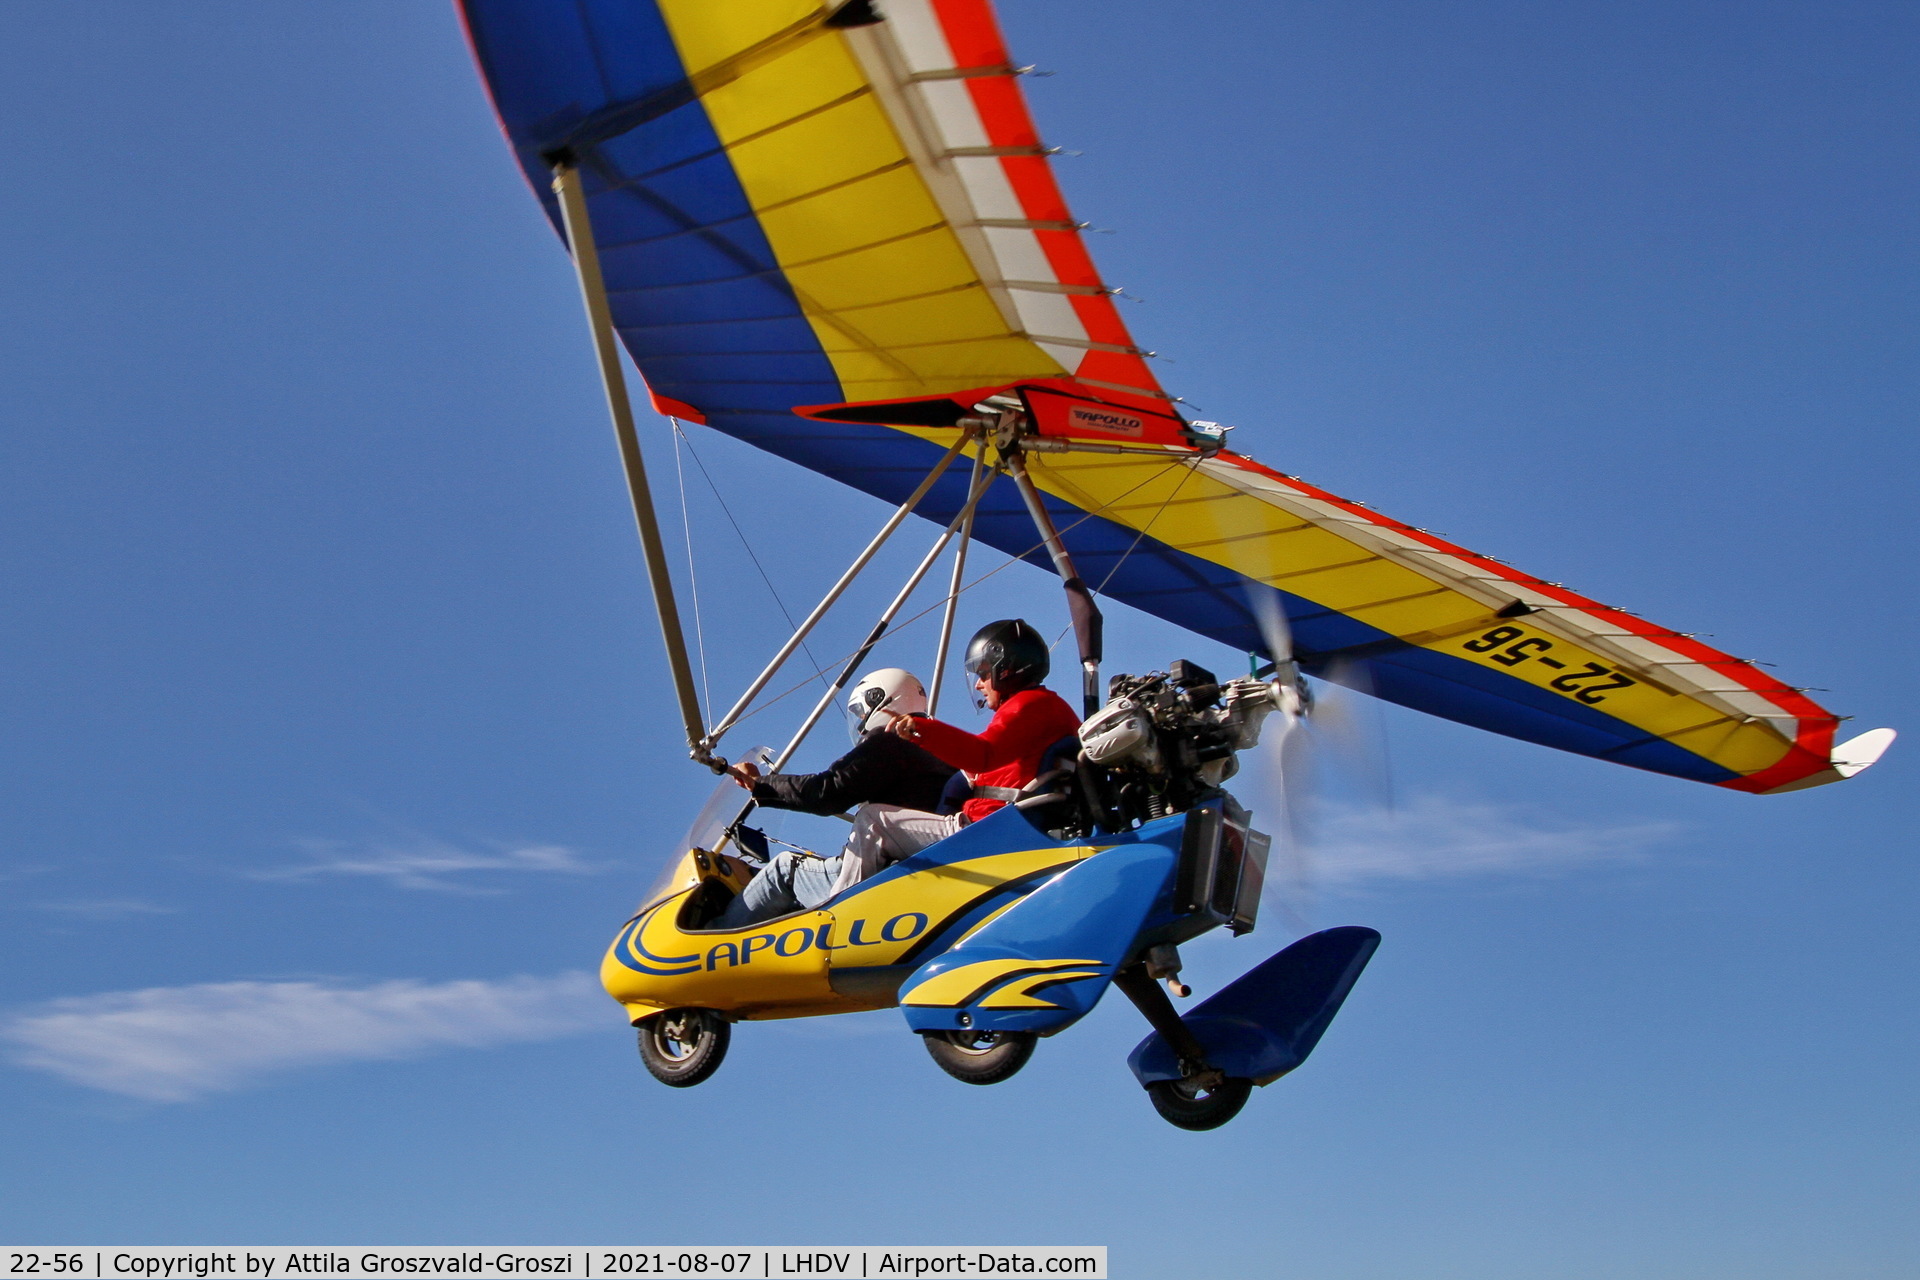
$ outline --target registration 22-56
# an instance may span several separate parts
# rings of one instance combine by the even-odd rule
[[[1562,673],[1548,681],[1549,687],[1572,695],[1584,703],[1593,704],[1604,701],[1608,692],[1633,686],[1636,681],[1602,664],[1588,661],[1574,665],[1551,656],[1555,642],[1538,636],[1529,636],[1522,627],[1500,626],[1464,643],[1465,650],[1486,655],[1491,662],[1514,668],[1532,660]]]

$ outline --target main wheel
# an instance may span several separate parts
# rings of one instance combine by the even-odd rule
[[[1169,1123],[1187,1130],[1202,1131],[1220,1127],[1236,1116],[1249,1098],[1254,1083],[1249,1079],[1229,1077],[1210,1088],[1187,1081],[1157,1081],[1148,1085],[1148,1093],[1155,1108]]]
[[[721,1065],[730,1042],[730,1023],[712,1010],[684,1008],[671,1010],[649,1017],[638,1024],[638,1047],[643,1063],[651,1075],[663,1084],[681,1088],[694,1086],[709,1078]]]
[[[1037,1038],[1034,1033],[958,1030],[923,1033],[923,1039],[929,1053],[942,1070],[957,1079],[970,1084],[989,1085],[1005,1080],[1020,1070],[1032,1055]]]

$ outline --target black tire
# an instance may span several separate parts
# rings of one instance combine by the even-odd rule
[[[1157,1081],[1148,1085],[1148,1093],[1155,1108],[1164,1119],[1175,1126],[1192,1131],[1203,1131],[1220,1127],[1235,1117],[1248,1100],[1254,1083],[1249,1079],[1229,1077],[1213,1088],[1199,1087],[1188,1081]]]
[[[943,1071],[961,1082],[977,1085],[988,1085],[1004,1081],[1019,1071],[1032,1056],[1038,1036],[1030,1032],[990,1032],[961,1030],[923,1033],[923,1039],[930,1055]]]
[[[730,1042],[730,1024],[716,1012],[700,1009],[673,1009],[650,1017],[637,1024],[639,1053],[648,1072],[661,1083],[676,1088],[692,1087],[708,1079],[721,1066]]]

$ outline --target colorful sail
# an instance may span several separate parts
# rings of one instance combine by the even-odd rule
[[[562,157],[580,168],[615,325],[661,412],[704,424],[886,500],[902,501],[956,438],[960,422],[988,395],[1014,396],[1053,443],[1120,452],[1031,452],[1027,461],[1083,577],[1106,594],[1230,646],[1263,652],[1262,609],[1284,610],[1302,667],[1401,704],[1491,731],[1664,774],[1758,793],[1814,785],[1855,771],[1833,754],[1836,717],[1748,662],[1453,545],[1236,454],[1190,429],[1127,332],[1060,193],[987,0],[459,0],[479,65],[515,154],[558,228],[549,173]],[[1002,482],[982,502],[974,536],[1010,554],[1049,564],[1016,492]],[[924,499],[920,513],[944,522],[965,502],[965,468],[955,468]]]

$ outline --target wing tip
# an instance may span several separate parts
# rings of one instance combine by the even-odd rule
[[[1877,762],[1899,735],[1895,729],[1883,727],[1867,731],[1835,745],[1831,750],[1828,767],[1810,775],[1767,790],[1760,794],[1771,795],[1806,789],[1852,778]]]

